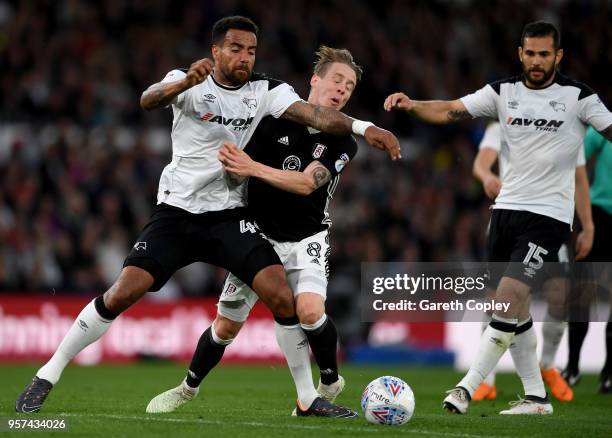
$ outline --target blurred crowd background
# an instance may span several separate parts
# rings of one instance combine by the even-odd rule
[[[211,26],[220,16],[246,14],[261,25],[256,70],[289,82],[305,98],[316,48],[321,44],[349,48],[366,71],[346,111],[357,118],[372,120],[401,136],[404,160],[393,164],[384,153],[362,146],[355,161],[344,172],[332,206],[333,225],[329,312],[345,323],[359,324],[358,310],[350,305],[359,292],[360,262],[409,260],[436,261],[482,259],[489,203],[470,171],[485,121],[474,121],[450,127],[427,126],[401,114],[384,113],[382,103],[387,94],[400,90],[417,99],[458,98],[493,80],[520,73],[516,50],[524,24],[540,18],[559,25],[565,54],[561,71],[593,87],[607,103],[612,95],[610,68],[612,64],[612,2],[606,0],[476,1],[467,0],[377,1],[338,0],[196,1],[146,0],[108,0],[97,2],[74,0],[0,0],[0,291],[87,294],[103,292],[117,276],[125,256],[154,208],[159,175],[171,156],[170,138],[171,110],[146,113],[139,106],[140,93],[175,67],[188,67],[194,60],[209,56]],[[198,263],[180,271],[158,296],[218,295],[224,272]]]

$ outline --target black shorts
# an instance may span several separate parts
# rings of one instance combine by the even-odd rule
[[[135,266],[144,269],[154,277],[154,283],[149,291],[158,291],[178,269],[198,261],[213,264],[229,270],[250,287],[254,277],[261,269],[281,262],[270,243],[261,237],[247,217],[245,208],[240,208],[196,214],[165,204],[158,204],[150,220],[144,228],[122,266]]]
[[[494,209],[491,218],[488,241],[489,287],[496,289],[501,277],[511,277],[533,287],[537,286],[552,274],[547,269],[546,262],[558,262],[558,250],[567,239],[570,233],[570,225],[550,217],[526,211]]]

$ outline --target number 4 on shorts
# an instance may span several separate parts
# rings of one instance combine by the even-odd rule
[[[244,234],[244,233],[248,232],[252,233],[256,233],[256,229],[254,225],[250,222],[249,221],[241,220],[240,223],[240,232]]]

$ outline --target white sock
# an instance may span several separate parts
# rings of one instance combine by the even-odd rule
[[[556,319],[547,312],[542,327],[543,342],[542,353],[540,364],[542,369],[548,369],[554,367],[555,358],[559,345],[567,324],[567,322]]]
[[[546,393],[537,358],[537,337],[531,319],[521,323],[517,328],[517,332],[521,332],[521,328],[525,323],[531,326],[525,331],[515,335],[509,349],[511,353],[515,367],[524,387],[525,395],[531,395],[544,398]]]
[[[481,337],[479,350],[476,359],[473,363],[465,376],[457,385],[466,389],[471,396],[480,384],[494,368],[503,354],[508,348],[514,335],[514,329],[517,321],[514,319],[507,319],[494,316],[489,326],[486,328]],[[505,326],[503,331],[493,326]]]
[[[487,376],[484,380],[484,383],[486,383],[491,386],[494,386],[495,384],[496,368],[495,370],[495,366],[493,369]],[[485,313],[483,317],[483,319],[481,329],[481,333],[485,333],[484,332],[488,326],[491,320],[492,319],[490,314],[486,313]]]
[[[289,326],[285,326],[275,323],[275,330],[277,341],[286,359],[297,390],[298,399],[302,407],[308,408],[318,395],[314,386],[311,369],[308,344],[306,336],[299,325]]]
[[[62,340],[53,356],[36,374],[37,377],[47,380],[54,385],[58,382],[64,369],[73,357],[89,345],[97,340],[107,331],[111,324],[112,320],[108,320],[101,317],[97,311],[93,300],[82,310],[69,330]]]

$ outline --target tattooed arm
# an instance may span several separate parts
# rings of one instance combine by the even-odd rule
[[[298,123],[313,127],[318,130],[333,135],[344,136],[352,134],[352,125],[353,119],[347,116],[341,112],[331,108],[310,104],[304,101],[298,101],[289,106],[285,112],[281,117]]]
[[[403,93],[394,93],[385,99],[384,108],[386,111],[397,110],[402,110],[410,113],[420,119],[429,123],[442,124],[458,121],[472,119],[471,113],[469,113],[461,100],[445,101],[417,101],[411,99]]]
[[[289,106],[281,117],[304,125],[312,127],[324,133],[341,136],[349,135],[354,132],[354,125],[355,119],[347,116],[341,112],[331,108],[311,104],[304,101],[298,101]],[[372,124],[361,134],[370,145],[378,149],[386,150],[393,160],[401,158],[399,142],[395,135],[388,131]]]
[[[306,196],[316,190],[330,181],[331,177],[330,171],[318,161],[314,161],[309,164],[303,172],[299,171],[285,170],[277,169],[252,160],[247,153],[239,149],[234,144],[224,144],[220,150],[219,155],[219,159],[227,172],[242,177],[255,177],[279,189]]]
[[[204,81],[213,70],[214,66],[213,62],[206,58],[192,63],[186,75],[183,79],[172,82],[161,82],[152,85],[144,91],[141,97],[140,102],[141,107],[146,110],[150,110],[165,107],[170,104],[176,96],[190,88]]]
[[[165,107],[170,104],[175,97],[189,88],[184,79],[178,81],[166,83],[157,83],[152,85],[143,92],[140,101],[141,108],[147,110],[151,110]]]
[[[305,196],[309,195],[316,190],[328,183],[331,179],[331,173],[325,166],[318,161],[312,161],[303,172],[277,169],[260,164],[254,176],[279,189]]]

